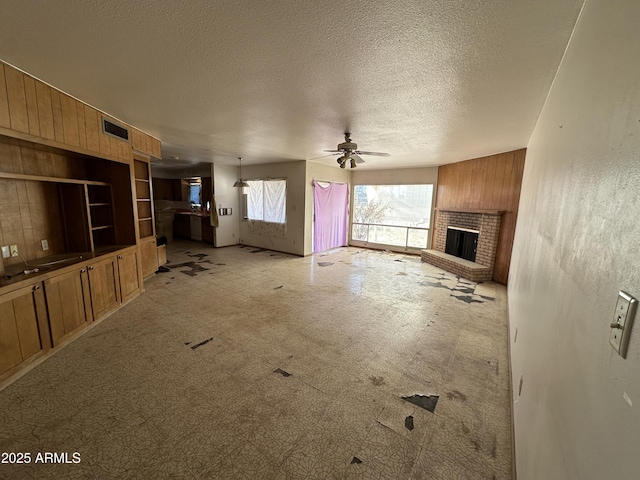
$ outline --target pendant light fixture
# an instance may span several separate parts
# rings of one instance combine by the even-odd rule
[[[239,176],[238,180],[234,183],[233,187],[238,187],[240,188],[245,187],[249,187],[248,183],[244,180],[242,178],[242,172],[241,167],[242,157],[238,157],[240,163],[239,172]]]

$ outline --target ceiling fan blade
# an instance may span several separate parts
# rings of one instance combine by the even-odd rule
[[[342,151],[340,150],[328,150],[326,149],[322,151],[326,152],[337,153],[342,153]]]
[[[389,157],[390,155],[391,154],[379,152],[375,152],[361,151],[359,150],[354,152],[360,155],[371,155],[376,156]]]
[[[366,162],[358,155],[354,153],[355,154],[351,154],[351,158],[354,159],[357,164],[361,164]]]
[[[324,158],[331,156],[334,156],[342,152],[336,152],[338,153],[333,153],[316,157],[310,159],[308,160],[313,160],[317,159]]]

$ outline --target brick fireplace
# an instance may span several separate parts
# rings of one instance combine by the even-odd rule
[[[492,280],[499,235],[502,211],[493,210],[437,209],[436,230],[433,249],[422,251],[421,256],[422,260],[438,267],[476,282],[488,281]],[[475,262],[470,261],[445,253],[448,226],[469,231],[478,232],[478,237],[475,258]]]

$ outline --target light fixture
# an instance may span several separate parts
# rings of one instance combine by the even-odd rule
[[[233,187],[238,187],[240,188],[245,187],[249,187],[249,185],[246,181],[242,179],[242,172],[241,167],[242,157],[238,157],[238,158],[240,162],[239,172],[239,176],[238,180],[234,183]]]

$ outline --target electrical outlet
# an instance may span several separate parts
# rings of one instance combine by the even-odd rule
[[[18,255],[18,249],[17,245],[11,245],[10,247],[11,257],[17,257]]]
[[[44,251],[45,251],[49,250],[49,246],[48,241],[49,240],[45,239],[41,241],[42,249]]]
[[[3,258],[9,258],[11,255],[10,251],[10,247],[7,245],[1,247],[2,257]]]
[[[610,343],[616,352],[625,359],[627,348],[637,304],[637,300],[630,295],[622,291],[619,291],[616,307],[614,314],[613,321],[610,325]]]

